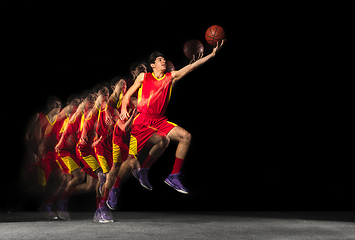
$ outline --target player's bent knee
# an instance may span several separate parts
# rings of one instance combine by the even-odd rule
[[[170,141],[170,138],[167,136],[166,136],[162,138],[162,144],[165,146],[169,145]]]
[[[96,187],[97,181],[92,181],[88,186],[88,190],[86,191],[90,192],[94,192],[96,189]]]
[[[78,177],[79,182],[82,182],[84,180],[85,176],[85,172],[81,171],[79,171],[79,173],[77,177]]]
[[[113,163],[112,168],[114,170],[118,170],[122,164],[122,162],[116,162],[118,163]]]
[[[192,137],[192,135],[188,132],[186,130],[186,133],[184,133],[183,138],[184,141],[186,141],[190,142]]]

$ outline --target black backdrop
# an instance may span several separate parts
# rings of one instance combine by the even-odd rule
[[[317,42],[313,40],[314,35],[313,26],[305,22],[305,16],[296,14],[288,7],[281,11],[272,10],[273,6],[207,6],[202,9],[197,6],[160,6],[156,9],[152,2],[144,6],[127,2],[128,6],[97,4],[49,3],[45,1],[22,1],[16,5],[4,6],[5,11],[3,53],[3,85],[4,101],[1,116],[2,133],[6,143],[0,147],[7,157],[2,158],[4,192],[1,205],[13,200],[19,166],[24,154],[23,140],[26,123],[32,114],[42,109],[48,96],[55,95],[65,101],[69,94],[78,93],[91,88],[100,81],[108,81],[116,75],[129,75],[129,66],[133,61],[146,59],[153,50],[162,51],[178,70],[189,62],[181,49],[187,40],[198,39],[204,43],[206,55],[213,50],[205,41],[204,34],[208,27],[215,24],[221,25],[227,33],[227,42],[216,57],[178,83],[175,88],[166,114],[169,119],[189,131],[193,138],[191,148],[182,170],[185,175],[184,182],[191,192],[188,196],[178,194],[164,185],[163,181],[170,172],[173,165],[176,144],[172,143],[161,158],[152,166],[150,178],[155,190],[151,192],[145,190],[132,178],[123,185],[121,210],[316,210],[351,209],[351,171],[346,160],[335,154],[334,145],[330,144],[332,131],[328,124],[329,114],[324,110],[327,100],[322,91],[314,71]],[[81,210],[94,209],[94,194],[72,197],[70,208]]]

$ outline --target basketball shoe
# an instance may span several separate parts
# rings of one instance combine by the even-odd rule
[[[132,173],[137,180],[139,181],[142,186],[148,190],[152,190],[152,187],[148,180],[148,172],[149,168],[142,168],[139,170],[134,170]]]
[[[105,203],[106,202],[101,201],[99,207],[96,211],[94,215],[93,221],[96,222],[102,223],[106,223],[113,222],[113,218],[112,214],[110,210]]]
[[[44,217],[50,220],[54,220],[59,218],[58,217],[54,211],[52,210],[53,204],[42,204],[39,208],[39,210]]]
[[[69,212],[67,210],[68,201],[58,201],[55,206],[56,212],[59,218],[63,219],[64,220],[71,220],[71,218]]]
[[[168,185],[173,188],[177,191],[181,193],[188,194],[188,190],[183,186],[180,179],[181,173],[180,171],[179,173],[173,174],[171,174],[166,178],[164,182]]]
[[[109,194],[108,199],[106,202],[107,206],[112,210],[115,210],[117,207],[118,197],[120,193],[120,189],[118,188],[112,187],[110,190]]]

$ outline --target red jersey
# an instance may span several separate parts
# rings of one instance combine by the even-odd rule
[[[62,149],[66,149],[71,150],[75,149],[75,146],[78,140],[78,134],[82,120],[84,119],[84,115],[82,114],[78,116],[76,116],[74,115],[68,122],[66,126],[63,127],[66,129],[63,129],[63,140],[61,146],[58,146],[58,148]]]
[[[38,151],[38,140],[42,140],[43,138],[43,134],[45,131],[46,127],[49,122],[49,121],[45,114],[41,112],[39,112],[38,115],[38,120],[34,128],[29,134],[29,140],[30,146],[32,150],[36,155]],[[39,134],[40,131],[40,136]]]
[[[98,135],[98,137],[102,136],[104,137],[108,137],[106,136],[111,135],[114,126],[112,125],[107,125],[106,122],[106,114],[111,114],[112,117],[114,109],[115,108],[113,108],[107,104],[106,105],[105,107],[100,109],[99,112],[97,122],[98,120],[98,123],[96,128],[96,132]]]
[[[160,116],[160,117],[164,116],[168,103],[170,99],[172,87],[172,81],[171,72],[164,74],[164,76],[159,79],[154,76],[154,73],[146,73],[143,80],[142,84],[138,91],[138,101],[137,108],[138,112],[147,114],[152,115]]]
[[[91,146],[94,141],[96,135],[95,130],[95,124],[96,124],[99,111],[96,111],[95,114],[92,114],[92,111],[84,120],[82,117],[82,121],[79,130],[78,134],[78,138],[80,138],[79,143],[79,145],[82,147],[86,147],[87,145],[90,149],[91,147]],[[81,136],[85,128],[86,136]],[[84,137],[87,139],[87,143],[85,145],[83,139]]]
[[[110,114],[112,116],[115,109],[107,104],[106,105],[102,110],[102,107],[99,111],[97,122],[96,131],[99,139],[102,135],[103,141],[102,140],[100,144],[101,144],[107,148],[108,149],[112,149],[112,134],[114,126],[114,124],[110,125],[106,124],[106,114]]]
[[[64,131],[66,125],[68,121],[68,118],[58,119],[58,116],[56,116],[55,121],[52,123],[49,122],[44,134],[48,139],[49,143],[49,147],[48,151],[51,151],[52,148],[53,150],[55,146],[59,140],[61,136]]]

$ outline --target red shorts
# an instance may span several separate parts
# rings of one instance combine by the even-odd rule
[[[155,133],[165,137],[177,124],[167,121],[167,118],[163,116],[163,117],[141,113],[139,113],[135,118],[132,125],[131,130],[131,134],[129,150],[129,154],[136,156],[142,149],[153,133]]]
[[[92,146],[80,146],[80,148],[77,144],[76,151],[77,157],[81,160],[82,164],[86,167],[88,167],[92,169],[92,171],[96,171],[100,166],[97,159],[96,159],[94,150],[90,147]]]
[[[129,153],[129,150],[127,146],[123,141],[123,137],[125,136],[125,133],[116,126],[115,125],[115,129],[113,133],[113,146],[112,150],[113,156],[113,162],[116,163],[120,163],[124,162],[127,158]]]
[[[105,173],[109,172],[112,167],[113,160],[112,155],[112,134],[111,137],[106,138],[104,141],[96,145],[95,149],[95,153],[101,167],[103,171],[103,173]]]
[[[73,171],[79,168],[80,168],[80,160],[81,159],[77,158],[76,153],[74,153],[71,151],[65,150],[61,150],[61,151],[57,153],[57,159],[62,168],[63,172],[71,174]]]
[[[42,185],[44,186],[48,180],[50,175],[54,169],[58,169],[60,168],[57,161],[56,160],[56,153],[51,151],[50,151],[46,153],[46,157],[39,162],[39,166],[43,171],[44,175],[44,179],[42,179]]]

